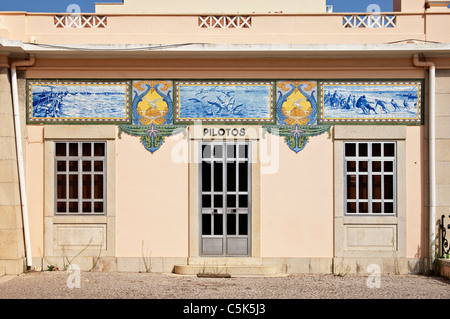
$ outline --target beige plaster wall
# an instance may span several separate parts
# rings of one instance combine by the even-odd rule
[[[116,177],[117,187],[116,244],[118,257],[142,257],[142,246],[144,242],[144,251],[151,252],[151,256],[166,257],[188,257],[188,163],[177,163],[180,159],[178,154],[172,155],[173,149],[183,149],[183,144],[188,142],[179,137],[166,138],[166,141],[158,151],[152,154],[144,148],[138,137],[133,137],[122,133],[122,138],[117,140],[117,156]]]
[[[279,160],[278,170],[272,174],[261,174],[261,243],[262,257],[333,257],[333,143],[326,133],[320,136],[312,137],[304,150],[296,155],[280,137],[275,148],[272,160]]]
[[[424,139],[424,132],[425,128],[423,126],[417,127],[412,126],[406,128],[406,257],[413,258],[421,258],[426,257],[428,247],[427,242],[427,227],[426,190],[426,170],[425,159],[427,146]]]

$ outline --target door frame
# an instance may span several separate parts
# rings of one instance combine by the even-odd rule
[[[188,186],[189,190],[188,223],[189,227],[188,258],[210,258],[210,256],[201,256],[200,243],[201,232],[199,220],[200,204],[199,199],[200,195],[199,188],[199,165],[200,161],[199,156],[199,149],[202,142],[225,141],[234,142],[245,141],[251,144],[251,198],[251,219],[249,223],[251,226],[250,241],[251,243],[249,257],[261,257],[261,229],[260,220],[261,216],[260,209],[260,185],[261,177],[260,166],[259,143],[263,135],[263,131],[260,126],[250,125],[232,125],[232,128],[245,129],[245,134],[232,139],[224,137],[204,138],[203,127],[200,125],[188,125],[188,157],[189,182]],[[208,128],[221,128],[217,126],[208,125]],[[216,258],[225,258],[229,256],[218,256]],[[240,258],[231,256],[229,258]],[[213,259],[217,256],[211,256]]]
[[[251,256],[252,240],[252,142],[245,140],[223,140],[219,141],[203,140],[198,142],[199,146],[198,151],[199,151],[198,192],[199,228],[199,255],[206,257],[246,257]],[[203,197],[201,179],[202,181],[203,173],[200,168],[203,159],[202,152],[203,145],[220,145],[224,146],[223,149],[222,161],[223,165],[223,205],[222,209],[223,219],[222,224],[223,228],[222,235],[217,235],[217,238],[222,238],[222,254],[203,254],[203,239],[204,239],[202,231],[203,216],[202,195]],[[248,147],[247,159],[248,163],[247,170],[247,183],[248,187],[246,192],[248,197],[247,202],[248,207],[247,208],[247,235],[228,235],[227,222],[228,214],[227,197],[227,188],[228,188],[226,172],[227,163],[227,145],[247,145]],[[247,238],[247,254],[228,254],[228,238]],[[236,193],[239,193],[238,187],[236,184]],[[233,160],[237,160],[237,154]],[[235,182],[239,182],[237,178]],[[213,234],[210,238],[214,238]]]

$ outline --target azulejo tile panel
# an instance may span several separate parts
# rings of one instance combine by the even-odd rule
[[[423,124],[423,80],[394,80],[376,81],[370,80],[366,81],[362,80],[349,81],[345,80],[335,80],[333,81],[321,81],[319,91],[319,124],[386,124],[419,125]]]
[[[131,123],[131,82],[120,80],[60,80],[49,79],[45,80],[27,80],[27,123],[32,124],[42,123],[51,124],[71,123],[72,124],[84,124],[88,123],[95,124],[99,123],[104,124],[110,124]]]
[[[287,80],[285,81],[277,81],[277,103],[276,107],[277,113],[277,125],[312,125],[317,124],[317,81],[301,80]]]
[[[268,124],[275,123],[275,115],[274,108],[275,96],[274,91],[275,81],[252,81],[179,81],[175,82],[174,101],[175,123],[183,123],[188,124],[199,121],[205,124],[231,123],[252,124]]]
[[[166,137],[185,132],[187,125],[200,122],[205,125],[231,124],[250,124],[261,125],[267,133],[282,136],[290,149],[297,153],[304,149],[310,138],[330,131],[330,125],[366,124],[379,125],[385,124],[416,125],[423,125],[423,80],[410,79],[390,80],[301,80],[296,79],[272,80],[162,80],[154,79],[132,80],[78,80],[32,79],[27,81],[27,124],[89,124],[106,123],[119,125],[119,137],[122,132],[134,136],[138,136],[146,149],[152,153],[160,149]]]
[[[133,124],[140,125],[149,125],[153,123],[156,125],[169,124],[173,124],[173,103],[172,99],[173,91],[173,81],[167,80],[137,80],[133,82],[133,104],[132,108],[133,118]]]

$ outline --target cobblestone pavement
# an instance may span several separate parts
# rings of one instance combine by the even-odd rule
[[[450,299],[450,280],[439,277],[416,275],[397,275],[376,277],[349,275],[344,276],[324,275],[293,275],[282,277],[265,277],[243,278],[239,277],[225,278],[199,278],[195,276],[183,276],[171,274],[143,273],[120,273],[82,272],[78,274],[62,271],[51,272],[30,272],[16,276],[5,276],[0,278],[0,299]]]

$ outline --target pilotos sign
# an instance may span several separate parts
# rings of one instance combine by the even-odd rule
[[[245,128],[204,128],[203,131],[203,136],[209,136],[214,137],[218,136],[220,137],[225,136],[230,137],[245,136],[246,133]]]

